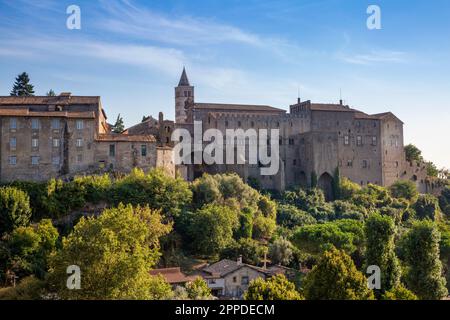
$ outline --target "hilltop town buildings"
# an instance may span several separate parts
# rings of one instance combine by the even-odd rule
[[[67,92],[55,97],[0,97],[0,128],[1,132],[0,167],[0,180],[43,180],[55,177],[68,177],[79,174],[101,172],[109,170],[128,172],[135,166],[146,170],[161,166],[173,176],[176,170],[187,180],[192,180],[204,173],[236,172],[246,181],[256,181],[265,189],[282,190],[294,186],[309,186],[316,184],[324,190],[327,197],[332,197],[332,185],[337,170],[344,176],[361,185],[373,184],[388,186],[399,179],[415,181],[421,192],[427,192],[426,169],[423,164],[411,164],[405,160],[403,136],[403,122],[390,112],[370,115],[339,102],[335,104],[323,104],[300,100],[289,106],[289,111],[265,105],[202,103],[195,101],[194,89],[184,69],[175,92],[175,122],[165,119],[161,112],[156,120],[151,117],[119,134],[112,133],[99,97],[74,96]],[[204,131],[213,127],[224,132],[228,129],[279,129],[280,170],[274,175],[261,175],[260,164],[184,164],[175,167],[172,134],[177,128],[183,128],[193,133],[193,121],[200,121]]]

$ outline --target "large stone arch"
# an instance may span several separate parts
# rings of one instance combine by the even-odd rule
[[[333,187],[333,177],[327,172],[325,172],[319,177],[318,182],[318,187],[323,190],[326,200],[329,201],[333,200],[334,196]]]

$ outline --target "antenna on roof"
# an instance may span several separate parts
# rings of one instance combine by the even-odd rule
[[[339,104],[342,105],[343,105],[342,94],[342,90],[340,87],[340,97]]]

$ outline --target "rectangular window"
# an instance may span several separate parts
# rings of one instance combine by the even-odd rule
[[[349,137],[350,136],[346,135],[344,137],[344,145],[349,145]]]
[[[35,138],[33,138],[31,142],[32,148],[38,148],[39,144],[39,140]]]
[[[115,157],[115,145],[113,144],[112,143],[109,147],[109,156],[111,157]]]
[[[353,161],[352,160],[348,160],[347,162],[347,166],[350,167],[354,166],[353,165]]]
[[[58,119],[52,119],[51,124],[51,129],[55,130],[59,130],[60,128],[60,120]]]
[[[82,154],[78,154],[77,157],[77,162],[79,163],[83,161],[83,157]]]
[[[362,136],[357,136],[357,145],[360,146],[362,145]]]
[[[372,145],[375,146],[377,145],[377,138],[378,137],[374,136],[372,138]]]
[[[60,139],[56,138],[53,138],[53,142],[52,144],[54,148],[58,148],[60,145]]]
[[[17,145],[17,141],[15,137],[11,137],[13,138],[10,138],[10,148],[11,150],[15,150]]]
[[[33,156],[32,155],[31,160],[32,165],[39,165],[39,156]]]
[[[17,163],[17,157],[15,156],[10,156],[9,159],[9,164],[12,165],[16,165]]]
[[[31,122],[31,128],[34,130],[39,130],[40,128],[40,124],[39,119],[32,119]]]
[[[363,168],[367,168],[368,166],[368,161],[367,160],[363,160],[362,165]]]
[[[53,157],[52,160],[52,164],[55,165],[59,165],[60,163],[60,158],[58,157]]]
[[[83,120],[77,120],[76,123],[76,129],[79,130],[83,130],[84,126]]]
[[[78,138],[76,141],[76,147],[82,147],[83,145],[83,139],[82,138]]]
[[[241,279],[241,284],[244,285],[248,285],[249,283],[249,277],[247,276],[243,276]]]
[[[147,155],[147,146],[145,145],[141,145],[141,155],[142,157],[146,157]]]
[[[15,118],[11,118],[10,121],[10,129],[13,130],[17,129],[17,119]]]

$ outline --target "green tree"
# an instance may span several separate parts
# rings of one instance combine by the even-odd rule
[[[446,281],[442,274],[442,264],[439,259],[440,255],[439,247],[440,237],[440,233],[434,223],[428,220],[416,222],[406,236],[404,240],[404,253],[408,267],[406,278],[406,284],[420,299],[440,299],[444,297],[448,294],[446,287]]]
[[[13,187],[0,187],[0,236],[6,232],[10,232],[16,228],[20,226],[25,226],[29,223],[31,216],[32,212],[30,206],[30,201],[29,197],[25,192]]]
[[[150,285],[152,281],[149,271],[158,261],[160,254],[159,238],[170,231],[171,226],[162,223],[162,218],[159,212],[153,211],[147,207],[136,207],[120,205],[116,208],[107,209],[98,217],[82,218],[67,237],[62,239],[62,247],[55,256],[50,259],[51,270],[49,281],[52,290],[62,299],[151,299]],[[66,285],[67,277],[66,268],[71,265],[78,265],[82,273],[81,290],[67,290]]]
[[[414,161],[418,161],[419,162],[423,160],[422,153],[415,145],[409,144],[404,147],[404,148],[406,159],[406,160],[410,162]]]
[[[230,259],[235,261],[241,256],[244,262],[253,265],[259,265],[262,258],[266,249],[259,241],[253,239],[247,238],[242,238],[234,242],[226,248],[220,252],[220,259]]]
[[[213,298],[211,291],[206,282],[201,277],[197,277],[194,281],[188,282],[185,287],[187,292],[188,299],[195,300],[209,300]]]
[[[334,217],[334,212],[332,204],[325,201],[325,197],[323,191],[317,188],[312,189],[305,190],[303,189],[297,189],[292,191],[288,191],[284,193],[282,201],[286,204],[294,205],[299,209],[307,212],[314,217],[317,221],[327,221]]]
[[[333,178],[333,183],[332,188],[333,186],[333,191],[334,199],[341,199],[341,177],[339,167],[336,167]]]
[[[293,229],[297,227],[316,223],[316,219],[306,212],[292,205],[287,204],[285,205],[282,204],[277,207],[277,220],[276,218],[278,224],[289,229]]]
[[[431,177],[438,177],[439,171],[439,170],[436,165],[433,162],[429,161],[431,162],[426,162],[427,175]]]
[[[219,254],[221,250],[222,250],[231,244],[233,240],[233,232],[238,228],[238,213],[234,210],[226,206],[215,204],[209,204],[193,213],[189,223],[188,232],[192,240],[191,244],[195,252],[207,256],[213,256]]]
[[[247,290],[244,294],[244,299],[247,300],[301,300],[304,298],[296,290],[294,284],[288,281],[284,275],[280,274],[272,277],[267,280],[261,278],[257,278],[251,281],[249,286]]]
[[[364,220],[365,216],[367,215],[367,211],[363,208],[356,205],[349,201],[337,200],[333,202],[334,214],[334,215],[333,219],[336,220],[341,219],[345,219]]]
[[[59,235],[57,230],[52,224],[51,220],[47,219],[43,219],[36,225],[25,227],[19,227],[12,231],[5,239],[1,245],[0,254],[1,261],[0,263],[2,271],[11,273],[20,278],[33,274],[43,280],[48,270],[47,263],[49,255],[54,252]]]
[[[45,281],[40,280],[33,276],[30,276],[23,279],[14,287],[0,288],[0,300],[42,300],[43,296],[45,293]]]
[[[314,255],[319,255],[333,247],[343,250],[349,254],[354,253],[357,249],[362,250],[364,242],[364,231],[362,222],[355,220],[339,220],[320,224],[308,225],[298,228],[295,232],[292,238],[292,243],[299,249]]]
[[[124,123],[123,119],[119,113],[118,115],[115,123],[112,127],[112,131],[115,133],[121,133],[125,130]]]
[[[416,217],[420,219],[429,219],[435,221],[440,219],[441,214],[438,199],[434,196],[430,194],[425,194],[419,196],[416,203],[415,202],[414,208],[416,213]]]
[[[311,174],[311,188],[316,188],[318,183],[318,179],[317,174],[315,171],[312,171]]]
[[[406,288],[401,284],[399,284],[394,288],[384,293],[381,298],[383,300],[418,300],[417,296],[412,292]]]
[[[203,205],[215,202],[216,203],[223,203],[223,197],[220,189],[220,180],[215,176],[210,175],[205,173],[199,178],[198,178],[192,182],[191,187],[193,194],[193,203],[197,208],[201,208]]]
[[[239,216],[239,228],[236,232],[235,237],[236,239],[243,238],[251,238],[253,233],[253,225],[255,213],[254,212],[251,208],[247,207],[245,207],[240,211]]]
[[[110,191],[111,197],[110,201],[115,205],[120,203],[136,205],[147,205],[156,210],[161,209],[168,221],[178,217],[181,213],[191,203],[192,197],[192,193],[187,182],[180,177],[174,178],[169,176],[161,169],[154,169],[145,174],[141,169],[135,168],[130,174],[121,179],[117,180],[113,185]]]
[[[152,300],[167,300],[171,299],[174,295],[174,293],[172,289],[172,286],[166,281],[162,275],[157,275],[159,276],[151,276],[149,282],[148,286],[150,294],[149,299]]]
[[[292,245],[290,241],[284,238],[280,237],[281,238],[276,239],[273,243],[269,245],[269,256],[271,260],[272,263],[287,266],[291,261],[293,257],[293,254]]]
[[[381,271],[381,288],[374,291],[378,296],[394,288],[399,284],[401,272],[398,260],[395,254],[394,237],[395,239],[396,228],[393,219],[387,216],[382,216],[379,214],[372,214],[367,220],[365,225],[366,245],[366,267],[373,265],[375,265],[379,267]]]
[[[356,194],[361,190],[361,186],[358,184],[353,182],[347,178],[346,177],[342,177],[340,181],[340,199],[345,200],[349,200]]]
[[[34,87],[31,83],[30,85],[30,80],[28,75],[25,71],[23,73],[17,76],[12,90],[10,94],[12,96],[34,96]]]
[[[259,239],[259,240],[272,238],[271,237],[276,229],[276,224],[275,220],[271,218],[265,217],[262,215],[257,215],[254,221],[252,234],[254,239]]]
[[[447,217],[448,218],[450,218],[450,186],[446,186],[442,191],[440,196],[439,199],[439,203],[440,207],[443,212]]]
[[[391,195],[395,198],[402,198],[411,201],[417,197],[418,193],[416,185],[411,181],[398,180],[394,184],[390,186],[390,191]]]
[[[53,89],[50,89],[46,94],[46,96],[48,96],[52,97],[56,96],[56,94]]]
[[[319,261],[307,275],[304,282],[304,291],[306,299],[311,300],[371,300],[374,298],[372,290],[368,289],[367,281],[364,275],[357,270],[351,258],[343,251],[334,248],[325,252]]]

